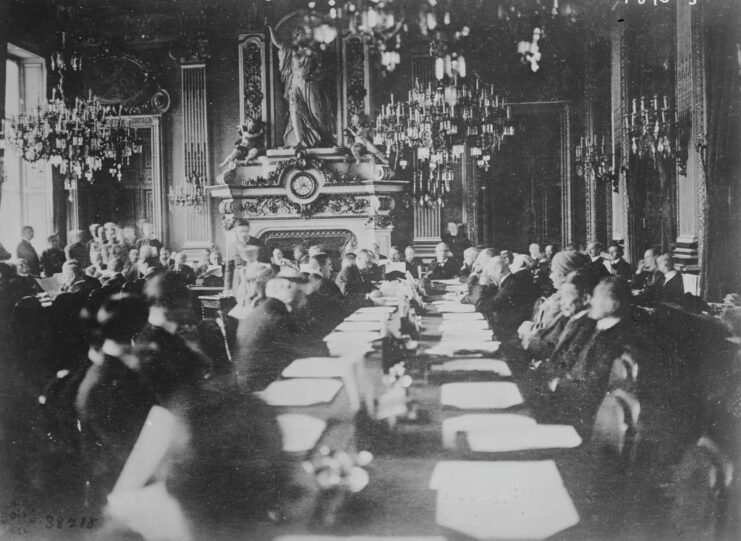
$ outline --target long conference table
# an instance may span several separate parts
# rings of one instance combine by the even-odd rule
[[[297,479],[306,492],[303,500],[287,504],[285,523],[262,525],[254,531],[255,538],[297,541],[340,538],[369,539],[575,539],[602,538],[585,518],[594,512],[594,500],[588,480],[591,473],[583,443],[573,427],[540,424],[520,387],[526,384],[496,343],[492,343],[484,320],[460,303],[442,300],[444,289],[439,288],[426,306],[416,351],[406,357],[407,374],[413,377],[405,398],[418,414],[415,422],[378,410],[391,386],[383,375],[383,354],[358,338],[339,346],[328,342],[336,360],[308,359],[294,364],[261,396],[276,407],[284,430],[284,445],[296,458]],[[316,456],[322,448],[354,451],[367,450],[373,453],[367,488],[347,499],[331,525],[319,521],[311,514],[318,497],[314,479],[301,470],[301,463]],[[378,312],[370,308],[354,314],[339,326],[351,332],[370,333]],[[381,334],[398,334],[398,313],[390,309],[379,318],[387,323]],[[324,394],[323,403],[312,403],[310,387]]]

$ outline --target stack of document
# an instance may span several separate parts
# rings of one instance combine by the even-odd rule
[[[283,450],[289,453],[306,453],[314,449],[325,430],[327,425],[325,421],[311,416],[300,414],[283,414],[276,417],[278,423],[282,434]]]
[[[372,306],[370,307],[363,307],[358,309],[354,314],[376,314],[374,315],[384,314],[388,315],[396,310],[396,308],[388,306]]]
[[[452,278],[450,279],[435,279],[431,280],[432,283],[437,284],[448,286],[452,285],[453,286],[462,284],[458,278]]]
[[[523,398],[516,384],[511,382],[474,382],[470,383],[448,383],[441,386],[441,405],[462,409],[472,410],[493,409],[506,409],[523,403]]]
[[[362,356],[353,357],[317,357],[297,359],[282,371],[283,378],[341,378],[346,388],[351,406],[355,412],[360,409],[360,389],[358,379],[358,362],[362,360]]]
[[[433,365],[430,370],[434,373],[474,372],[489,372],[501,377],[511,377],[512,373],[506,362],[502,360],[477,358],[469,358],[467,359],[458,359],[446,362],[439,365]]]
[[[533,426],[501,427],[494,429],[473,431],[467,434],[468,445],[472,451],[494,453],[531,450],[566,448],[576,448],[583,442],[573,426],[567,425],[538,425]]]
[[[487,321],[483,320],[457,321],[453,320],[443,320],[439,330],[443,333],[461,333],[470,332],[474,333],[483,330],[489,332],[489,326]]]
[[[454,340],[444,340],[425,350],[425,354],[432,355],[447,356],[484,354],[489,355],[496,353],[500,346],[500,342],[491,340],[490,334],[487,340],[462,339]]]
[[[525,415],[505,413],[481,413],[477,414],[466,414],[448,418],[443,420],[442,425],[442,437],[444,449],[455,449],[456,447],[458,434],[462,432],[468,435],[478,432],[489,432],[513,428],[515,429],[536,426],[536,420]]]
[[[444,301],[436,301],[432,303],[439,313],[471,313],[475,312],[474,306],[469,304],[463,304],[459,302],[453,301],[447,300],[449,301],[442,300]]]
[[[443,321],[451,320],[454,321],[470,321],[485,320],[483,314],[476,312],[446,312],[442,313],[442,317]]]

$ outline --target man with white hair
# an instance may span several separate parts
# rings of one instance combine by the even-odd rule
[[[450,252],[448,245],[444,242],[439,242],[435,248],[435,256],[436,258],[432,263],[429,271],[427,277],[432,280],[444,280],[452,278],[456,276],[457,268],[456,264]]]
[[[508,262],[502,256],[496,256],[488,260],[483,271],[484,280],[496,285],[496,293],[492,287],[485,291],[475,304],[476,311],[482,313],[487,319],[496,337],[501,340],[508,340],[515,337],[518,326],[529,317],[538,294],[528,273],[511,273]]]
[[[479,253],[478,249],[474,247],[469,247],[464,250],[463,255],[463,263],[459,271],[459,276],[462,282],[465,282],[471,274],[473,267],[473,265],[477,258]]]
[[[241,320],[237,330],[237,345],[234,365],[238,380],[241,386],[250,391],[258,391],[263,389],[278,377],[282,372],[294,359],[323,353],[318,351],[312,351],[297,325],[292,313],[302,307],[306,301],[304,290],[307,280],[302,274],[294,269],[284,267],[276,277],[267,282],[265,292],[267,298]]]

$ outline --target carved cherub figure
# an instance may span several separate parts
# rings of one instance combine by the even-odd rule
[[[230,169],[234,167],[237,161],[252,161],[264,150],[263,139],[264,130],[261,119],[253,119],[249,118],[244,125],[238,127],[240,138],[235,144],[235,148],[218,166],[222,168],[230,164]]]
[[[369,117],[365,114],[354,113],[351,118],[351,125],[344,130],[345,135],[351,139],[351,151],[356,160],[356,164],[360,164],[363,152],[373,156],[382,164],[387,165],[387,160],[381,152],[372,142],[372,127]]]

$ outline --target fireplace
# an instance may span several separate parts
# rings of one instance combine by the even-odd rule
[[[347,229],[293,229],[291,230],[267,230],[260,235],[261,240],[265,243],[271,253],[276,248],[280,248],[287,257],[292,257],[293,249],[297,244],[302,244],[308,248],[313,245],[322,245],[335,264],[341,259],[342,249],[348,244],[357,243],[357,238],[355,234]]]

